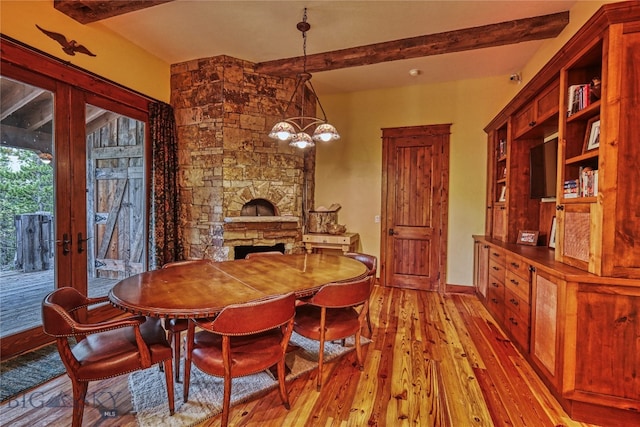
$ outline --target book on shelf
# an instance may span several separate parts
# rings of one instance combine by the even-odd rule
[[[568,117],[587,107],[587,106],[591,104],[591,100],[590,91],[591,91],[590,84],[586,83],[588,84],[571,85],[568,89],[567,115]]]
[[[597,196],[598,192],[598,171],[596,168],[595,170],[589,167],[581,167],[579,172],[580,190],[580,197],[593,197]]]
[[[498,157],[499,159],[505,156],[506,156],[506,140],[502,139],[499,140],[498,149]]]
[[[579,182],[578,178],[573,180],[567,180],[564,182],[563,189],[563,194],[564,198],[577,198],[579,193]]]

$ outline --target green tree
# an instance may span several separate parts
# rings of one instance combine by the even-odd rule
[[[8,147],[0,147],[0,268],[5,269],[12,267],[15,255],[16,245],[15,215],[39,212],[46,212],[53,213],[53,171],[52,164],[44,164],[34,151],[19,149]]]

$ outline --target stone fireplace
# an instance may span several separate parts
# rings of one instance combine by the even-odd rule
[[[225,56],[219,56],[175,64],[171,68],[171,101],[176,117],[179,151],[179,187],[181,202],[180,218],[184,233],[185,256],[189,258],[234,259],[236,246],[272,246],[282,243],[286,253],[301,252],[303,216],[306,206],[313,206],[315,156],[314,148],[301,150],[267,137],[270,127],[282,117],[281,109],[287,102],[295,86],[295,78],[269,76],[255,72],[253,63]],[[305,111],[314,111],[315,103],[306,100]],[[273,211],[271,215],[264,214],[270,205]]]

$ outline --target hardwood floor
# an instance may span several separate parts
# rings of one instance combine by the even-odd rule
[[[315,370],[288,384],[291,407],[288,411],[282,406],[277,390],[250,401],[231,408],[230,426],[399,426],[403,425],[464,427],[469,426],[589,426],[571,420],[525,361],[495,324],[478,299],[472,295],[453,294],[449,295],[376,286],[372,295],[371,317],[374,328],[371,343],[367,346],[364,372],[355,369],[355,352],[326,365],[324,384],[321,393],[315,390]],[[71,425],[71,387],[67,377],[63,376],[0,406],[0,425],[27,426],[56,425]],[[126,376],[90,384],[88,401],[84,417],[84,426],[135,426]],[[200,424],[200,427],[220,425],[219,416]],[[101,417],[103,410],[111,411],[112,417]]]

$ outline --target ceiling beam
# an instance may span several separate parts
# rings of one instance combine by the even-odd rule
[[[569,11],[553,14],[498,23],[452,31],[385,42],[321,53],[308,55],[306,70],[310,72],[318,72],[428,56],[506,45],[555,37],[565,28],[569,21]],[[285,75],[292,75],[303,71],[304,56],[295,57],[257,63],[256,71],[264,74]]]
[[[134,0],[124,1],[120,0],[112,1],[80,0],[54,0],[54,8],[81,23],[85,24],[143,9],[157,5],[169,2],[174,0]]]

